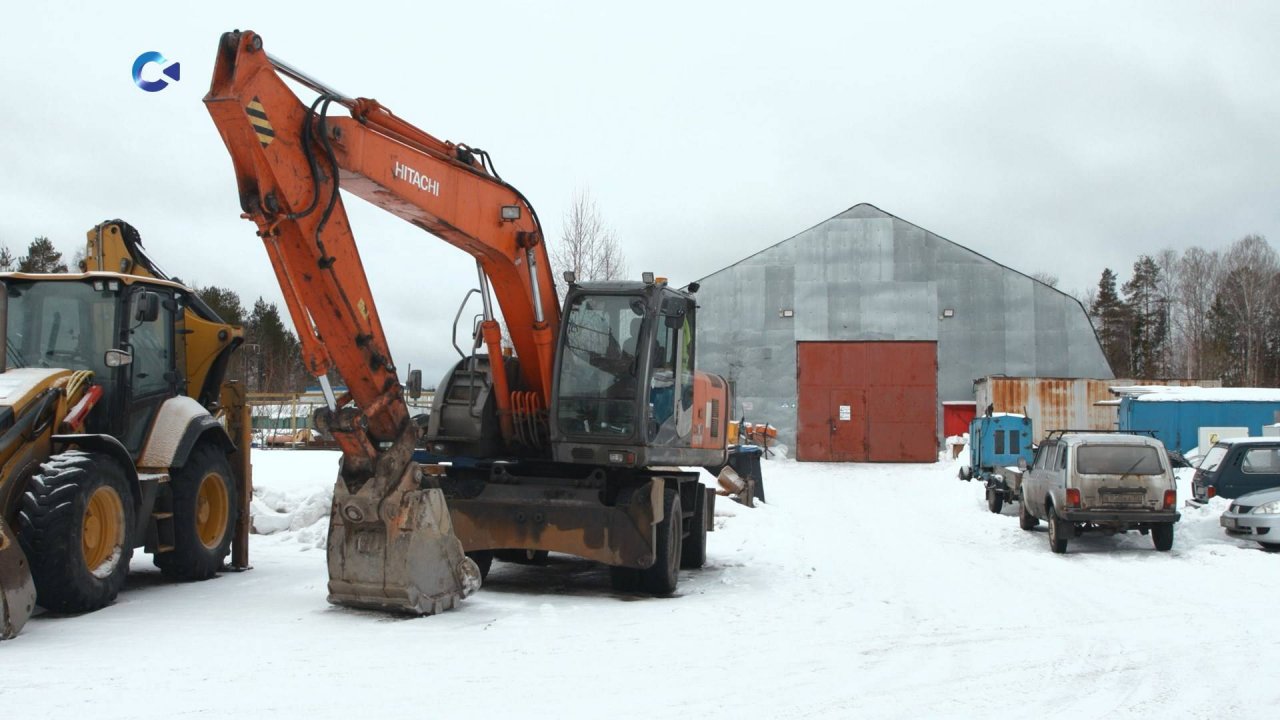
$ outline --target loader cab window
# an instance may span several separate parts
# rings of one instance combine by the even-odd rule
[[[567,434],[622,438],[633,437],[636,427],[641,351],[644,347],[646,305],[642,297],[629,295],[581,295],[573,299],[567,310],[560,368],[557,422],[561,431]]]
[[[172,318],[172,298],[166,294],[162,296],[159,315],[154,321],[138,321],[138,309],[143,295],[142,288],[137,288],[130,297],[127,336],[132,349],[133,361],[130,367],[132,378],[132,393],[135,398],[169,392],[172,382],[173,357]]]
[[[104,363],[105,350],[116,347],[117,317],[117,293],[102,283],[61,281],[27,282],[12,281],[7,284],[8,301],[6,337],[6,354],[7,368],[34,367],[93,371],[98,382],[107,385],[112,372]]]

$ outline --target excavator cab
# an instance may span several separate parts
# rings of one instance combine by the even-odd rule
[[[695,301],[692,293],[676,290],[659,280],[644,282],[616,282],[572,284],[566,298],[550,416],[553,453],[556,461],[638,467],[656,464],[696,464],[722,454],[724,444],[717,427],[726,396],[723,382],[695,371]],[[716,423],[707,416],[713,406]],[[714,428],[716,444],[708,442]]]

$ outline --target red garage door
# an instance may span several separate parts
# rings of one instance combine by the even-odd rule
[[[803,461],[933,462],[937,460],[937,365],[936,342],[798,342],[797,347],[798,420],[797,458]]]

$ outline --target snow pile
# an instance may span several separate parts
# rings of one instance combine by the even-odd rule
[[[270,490],[256,489],[251,503],[252,533],[267,535],[285,531],[296,531],[309,527],[327,516],[332,500],[332,488],[302,496]]]
[[[282,539],[291,539],[303,545],[304,549],[323,547],[327,535],[329,514],[340,452],[335,451],[258,450],[253,453],[255,480],[254,496],[251,502],[251,530],[257,535],[278,535]]]

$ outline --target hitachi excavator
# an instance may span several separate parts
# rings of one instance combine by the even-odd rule
[[[475,588],[494,557],[534,557],[554,550],[608,564],[616,588],[662,595],[675,592],[680,569],[702,566],[715,496],[687,466],[725,466],[729,391],[723,378],[695,370],[695,285],[682,292],[646,272],[642,281],[579,283],[571,276],[562,312],[537,214],[525,196],[498,175],[488,153],[478,148],[439,140],[396,116],[375,100],[343,95],[264,51],[261,35],[240,30],[222,35],[206,105],[232,158],[242,208],[266,246],[311,371],[327,389],[327,372],[336,366],[349,390],[317,412],[317,423],[331,432],[344,454],[332,507],[328,552],[331,603],[427,614],[451,607]],[[475,257],[482,314],[469,348],[439,384],[418,463],[419,426],[412,422],[338,188],[342,188]],[[495,297],[516,355],[504,357]],[[305,104],[285,81],[286,77],[318,94]],[[349,118],[326,115],[333,104],[347,109]],[[421,376],[409,375],[410,395]]]

